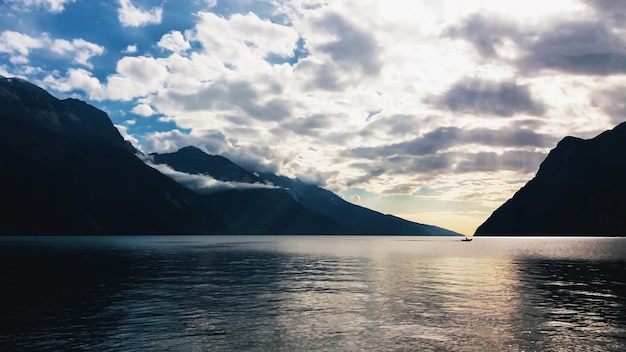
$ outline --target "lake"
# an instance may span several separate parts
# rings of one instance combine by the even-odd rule
[[[128,237],[0,237],[0,351],[460,351],[626,351],[626,238],[476,238],[470,243],[455,237],[230,236],[140,236]]]

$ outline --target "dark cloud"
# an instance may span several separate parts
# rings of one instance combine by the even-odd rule
[[[382,175],[386,173],[386,169],[379,167],[371,169],[367,169],[367,173],[359,177],[348,181],[346,185],[349,187],[360,184],[364,183],[373,178],[375,178]]]
[[[429,124],[430,120],[428,117],[419,117],[412,115],[396,114],[394,115],[381,117],[368,121],[368,128],[363,130],[361,134],[365,137],[381,133],[398,137],[402,137],[412,135],[416,135],[421,126]]]
[[[432,98],[428,98],[427,101],[441,108],[447,108],[455,112],[461,112],[474,113],[507,117],[521,113],[525,113],[536,116],[544,114],[545,110],[543,104],[536,102],[529,91],[528,87],[511,82],[500,82],[476,79],[463,79],[451,87],[443,96]]]
[[[320,114],[314,114],[307,117],[291,119],[280,125],[280,129],[286,129],[291,132],[298,135],[305,135],[318,137],[322,137],[325,132],[324,129],[332,125],[333,116],[331,116]]]
[[[623,28],[626,27],[626,0],[583,0],[586,4],[595,9],[598,17],[607,19],[614,25],[618,26]]]
[[[626,120],[626,90],[619,88],[610,89],[594,92],[591,97],[591,104],[603,110],[610,118],[612,123],[616,125]]]
[[[382,66],[378,58],[378,46],[374,37],[369,33],[358,28],[343,17],[334,13],[330,13],[317,22],[317,26],[323,31],[332,33],[337,39],[333,41],[321,46],[320,49],[328,53],[332,58],[346,69],[352,69],[355,65],[359,67],[362,73],[369,75],[374,75],[378,74]]]
[[[275,98],[263,103],[259,95],[249,82],[236,82],[216,81],[192,94],[182,94],[173,92],[169,93],[168,98],[174,103],[180,106],[187,111],[198,111],[212,109],[230,110],[234,107],[238,107],[250,116],[258,120],[273,121],[279,121],[291,116],[291,106],[287,100]]]
[[[479,172],[485,172],[507,170],[529,173],[537,170],[539,166],[546,156],[544,153],[527,151],[507,151],[500,154],[490,152],[472,153],[464,154],[456,165],[454,171],[458,173]]]
[[[382,194],[411,194],[415,190],[415,186],[408,184],[398,184],[400,185],[396,185],[389,189],[383,191]]]
[[[505,22],[498,18],[492,18],[481,15],[473,15],[458,25],[452,26],[443,32],[445,36],[464,39],[472,43],[478,52],[485,58],[498,58],[497,47],[507,38],[517,45],[522,55],[514,60],[500,58],[525,71],[534,71],[544,69],[549,69],[578,74],[607,75],[626,72],[626,41],[614,30],[616,26],[624,26],[625,1],[586,1],[596,9],[598,19],[592,19],[573,21],[562,21],[540,28],[526,28]]]
[[[342,90],[345,84],[340,77],[339,73],[342,68],[332,62],[322,63],[313,62],[305,59],[300,61],[295,67],[294,71],[298,74],[302,75],[307,82],[306,87],[308,89],[318,89],[330,91],[338,91]]]
[[[472,144],[500,147],[550,147],[557,141],[554,137],[528,130],[508,129],[495,130],[482,128],[465,130],[454,127],[442,127],[409,141],[377,147],[362,147],[349,150],[347,154],[352,157],[371,159],[378,158],[387,158],[401,155],[424,156],[442,152],[451,147]]]
[[[461,38],[471,42],[479,53],[484,57],[493,57],[497,56],[496,47],[503,43],[503,39],[512,37],[519,40],[520,33],[513,25],[505,22],[497,18],[488,18],[481,14],[476,14],[469,17],[464,21],[448,28],[443,32],[444,35],[453,38]]]
[[[465,153],[459,152],[450,152],[421,156],[407,156],[395,157],[393,161],[384,158],[374,159],[367,163],[355,163],[350,166],[363,171],[363,175],[349,181],[349,185],[354,186],[364,183],[383,174],[388,176],[401,175],[414,175],[422,179],[436,178],[442,174],[460,174],[476,172],[490,172],[508,170],[526,173],[531,173],[537,170],[541,163],[546,157],[546,153],[520,150],[513,150],[500,153],[490,152]]]
[[[626,42],[621,38],[605,23],[599,22],[581,21],[579,22],[566,22],[557,24],[549,30],[541,34],[537,40],[531,41],[524,48],[526,53],[520,61],[521,67],[527,70],[552,69],[579,74],[606,75],[618,73],[626,73]]]

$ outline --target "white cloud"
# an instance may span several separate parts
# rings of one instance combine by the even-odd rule
[[[128,45],[126,49],[122,51],[122,53],[131,54],[138,52],[137,45]]]
[[[58,13],[63,11],[66,4],[71,3],[77,0],[6,0],[8,3],[13,5],[13,7],[19,10],[30,10],[34,8],[43,8],[50,12],[54,13]]]
[[[185,51],[191,48],[189,42],[184,38],[182,33],[178,31],[173,31],[164,35],[163,35],[161,39],[157,44],[160,48],[169,50],[175,53],[180,53]]]
[[[93,66],[88,62],[92,57],[102,55],[105,49],[101,46],[84,40],[79,38],[70,41],[63,39],[53,39],[44,33],[39,38],[12,31],[5,31],[0,34],[0,53],[5,53],[10,55],[10,62],[16,65],[21,65],[29,63],[29,56],[31,51],[37,49],[46,49],[56,54],[66,56],[71,56],[73,62],[90,68]]]
[[[199,13],[200,20],[194,28],[186,33],[186,37],[190,40],[199,42],[202,46],[205,53],[241,70],[252,69],[258,70],[258,66],[262,59],[271,54],[286,57],[293,55],[293,51],[296,47],[296,43],[298,39],[298,33],[292,28],[261,19],[251,12],[245,15],[235,14],[228,19],[209,12]]]
[[[149,166],[168,176],[184,186],[197,192],[205,194],[235,189],[274,189],[278,187],[270,184],[260,183],[227,182],[218,180],[206,175],[192,174],[177,171],[166,165],[162,164],[155,164],[151,162],[149,158],[144,158],[144,162]]]
[[[50,50],[61,55],[73,55],[73,61],[84,66],[91,68],[92,66],[88,61],[91,57],[101,55],[104,53],[104,47],[98,45],[81,39],[73,39],[71,42],[63,39],[55,39],[52,43]]]
[[[61,92],[66,92],[74,90],[84,90],[91,99],[99,101],[104,100],[116,100],[129,101],[135,98],[146,96],[161,89],[168,75],[167,65],[162,60],[143,56],[137,57],[131,57],[127,56],[118,61],[115,74],[108,76],[106,82],[102,82],[89,71],[82,69],[69,69],[65,76],[48,75],[43,82],[49,87]]]
[[[11,62],[15,64],[21,64],[28,63],[28,56],[31,50],[41,48],[45,45],[47,38],[36,38],[20,33],[12,31],[5,31],[0,34],[0,53],[5,53],[10,55]]]
[[[128,133],[128,131],[127,126],[121,125],[113,125],[116,127],[123,139],[131,143],[135,149],[140,150],[141,150],[141,147],[139,142],[135,137]]]
[[[119,0],[118,19],[123,26],[128,27],[138,27],[150,24],[160,24],[162,19],[163,10],[162,7],[157,7],[147,10],[143,10],[133,5],[132,0]]]
[[[136,106],[131,110],[131,111],[136,114],[142,116],[147,117],[151,116],[155,114],[155,112],[150,105],[146,104],[140,104]]]

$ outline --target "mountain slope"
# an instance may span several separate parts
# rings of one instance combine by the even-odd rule
[[[476,231],[476,235],[522,234],[543,235],[626,235],[626,123],[622,123],[613,129],[605,132],[588,141],[568,136],[561,140],[542,163],[534,179],[530,181],[511,198],[493,213]]]
[[[145,164],[135,156],[135,150],[122,138],[105,113],[85,103],[73,99],[59,100],[37,86],[19,79],[10,79],[0,76],[0,162],[0,187],[3,205],[0,233],[31,234],[83,234],[206,233],[226,231],[225,223],[208,213],[195,194]]]
[[[228,223],[232,232],[238,234],[333,234],[342,232],[342,227],[331,218],[311,211],[290,197],[284,190],[273,188],[241,188],[208,193],[204,192],[200,196],[204,205],[211,213],[215,214]],[[192,174],[206,175],[221,181],[253,184],[266,182],[260,178],[221,156],[209,155],[197,148],[189,146],[182,148],[176,152],[160,154],[156,153],[151,154],[152,161],[157,164],[164,164],[177,171]]]
[[[354,234],[409,235],[419,235],[436,236],[459,235],[457,233],[435,226],[416,223],[390,215],[386,215],[373,210],[350,203],[333,193],[317,186],[305,183],[297,179],[293,179],[268,173],[264,173],[260,175],[263,179],[287,190],[290,196],[311,210],[328,216],[334,219],[345,228],[347,233]]]
[[[389,215],[385,215],[378,212],[349,203],[333,193],[317,186],[305,183],[297,179],[292,179],[270,173],[260,173],[258,177],[248,172],[240,173],[241,168],[229,161],[228,169],[239,170],[233,179],[223,177],[224,173],[216,173],[213,163],[216,157],[207,155],[195,147],[186,147],[174,153],[152,155],[154,162],[167,164],[177,171],[207,175],[225,181],[240,181],[245,178],[257,177],[254,182],[272,183],[280,188],[272,190],[240,190],[228,193],[231,198],[219,193],[205,196],[216,204],[230,200],[239,199],[241,204],[232,208],[233,213],[253,202],[258,213],[249,215],[259,218],[273,218],[276,213],[276,206],[281,207],[286,211],[297,212],[301,220],[309,226],[318,226],[320,230],[332,230],[332,232],[320,232],[328,233],[361,235],[365,234],[392,235],[459,235],[454,232],[434,226],[426,225],[412,222]],[[234,218],[235,214],[231,214],[223,207],[219,209],[211,209],[224,218]],[[304,211],[308,211],[308,216],[304,215]],[[222,162],[227,159],[219,157]]]

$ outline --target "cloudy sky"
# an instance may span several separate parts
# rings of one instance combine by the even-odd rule
[[[295,176],[332,190],[355,203],[409,219],[471,234],[489,214],[532,177],[548,151],[566,134],[587,138],[626,120],[626,0],[552,0],[548,1],[438,0],[6,0],[0,2],[0,75],[23,77],[45,88],[59,98],[78,97],[106,111],[125,136],[145,152],[174,151],[186,145],[195,145],[210,153],[223,155],[247,168]]]

